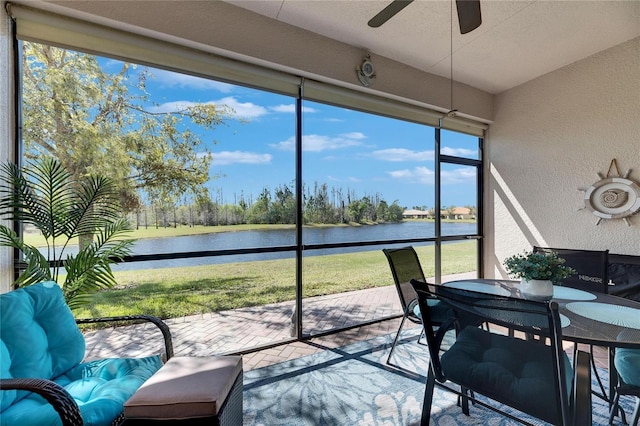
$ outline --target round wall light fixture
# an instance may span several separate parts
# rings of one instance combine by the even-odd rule
[[[363,60],[362,64],[356,68],[356,73],[359,80],[363,86],[368,87],[375,81],[376,76],[375,72],[375,68],[373,64],[370,59],[368,54]]]

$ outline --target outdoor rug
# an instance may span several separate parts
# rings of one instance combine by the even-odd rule
[[[335,349],[329,349],[316,354],[245,372],[244,379],[244,425],[259,426],[293,425],[334,426],[403,426],[419,424],[428,362],[427,347],[416,343],[417,335],[411,337],[408,331],[396,347],[392,361],[400,367],[387,366],[385,362],[394,336],[389,335]],[[436,426],[453,425],[512,425],[517,423],[478,405],[470,406],[470,416],[464,415],[456,404],[457,396],[436,387],[431,414],[431,424]],[[604,425],[608,424],[608,406],[600,399],[594,396],[593,425]],[[537,426],[547,424],[503,406],[504,410],[526,419]],[[632,414],[634,401],[623,397],[621,403],[628,416]],[[614,424],[622,424],[619,417],[614,420]]]

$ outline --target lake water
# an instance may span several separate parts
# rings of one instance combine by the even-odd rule
[[[295,229],[266,229],[248,231],[226,232],[177,237],[139,240],[134,247],[134,255],[238,249],[284,246],[295,245]],[[303,244],[307,245],[406,239],[435,237],[435,226],[434,222],[410,221],[408,222],[373,225],[338,227],[312,227],[303,229]],[[234,262],[288,258],[295,258],[295,252],[277,252],[181,259],[125,263],[114,266],[113,270],[129,270],[164,267],[202,265]],[[442,235],[475,235],[477,231],[476,223],[442,223]],[[325,249],[309,250],[305,255],[320,255],[355,252],[371,250],[380,250],[380,246],[362,246],[333,249]],[[421,243],[416,245],[429,245],[433,243]],[[386,248],[394,245],[385,245]]]

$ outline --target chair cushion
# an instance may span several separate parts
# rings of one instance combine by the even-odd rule
[[[111,359],[104,359],[80,364],[54,380],[68,391],[78,404],[85,426],[109,426],[116,417],[122,412],[125,401],[129,399],[140,386],[160,368],[162,364],[159,355],[145,358]],[[36,394],[32,394],[20,401],[15,403],[0,415],[3,425],[39,426],[60,424],[59,416],[50,404]]]
[[[640,350],[624,348],[618,348],[615,352],[614,363],[619,375],[626,384],[640,387]]]
[[[452,311],[447,305],[436,299],[428,299],[427,303],[430,309],[431,315],[431,320],[436,324],[440,324],[444,323],[447,319],[453,315]],[[413,308],[413,312],[415,316],[422,320],[422,316],[419,305],[417,303]]]
[[[50,380],[64,373],[82,361],[85,353],[85,341],[65,300],[61,288],[54,282],[43,282],[0,295],[0,361],[2,378],[36,377]],[[23,391],[2,393],[1,409],[5,409],[12,403],[25,397],[30,393]]]
[[[238,356],[214,356],[212,357],[173,357],[126,402],[124,411],[126,419],[154,419],[173,420],[216,416],[232,388],[237,377],[242,371],[242,358]]]
[[[558,394],[554,379],[555,375],[551,348],[538,342],[527,341],[490,333],[475,327],[467,327],[461,332],[452,346],[441,358],[442,370],[446,377],[457,383],[475,390],[480,393],[522,411],[554,424],[558,421],[560,402],[553,396]],[[565,353],[564,359],[569,393],[571,389],[572,366]]]

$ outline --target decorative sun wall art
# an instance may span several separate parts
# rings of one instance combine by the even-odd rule
[[[621,176],[616,159],[613,159],[605,176],[598,172],[600,179],[585,190],[580,189],[584,194],[584,198],[585,208],[591,212],[598,218],[596,224],[597,226],[604,219],[622,219],[628,226],[632,226],[628,218],[640,211],[640,184],[629,178],[631,169]],[[616,175],[611,174],[614,168]]]

